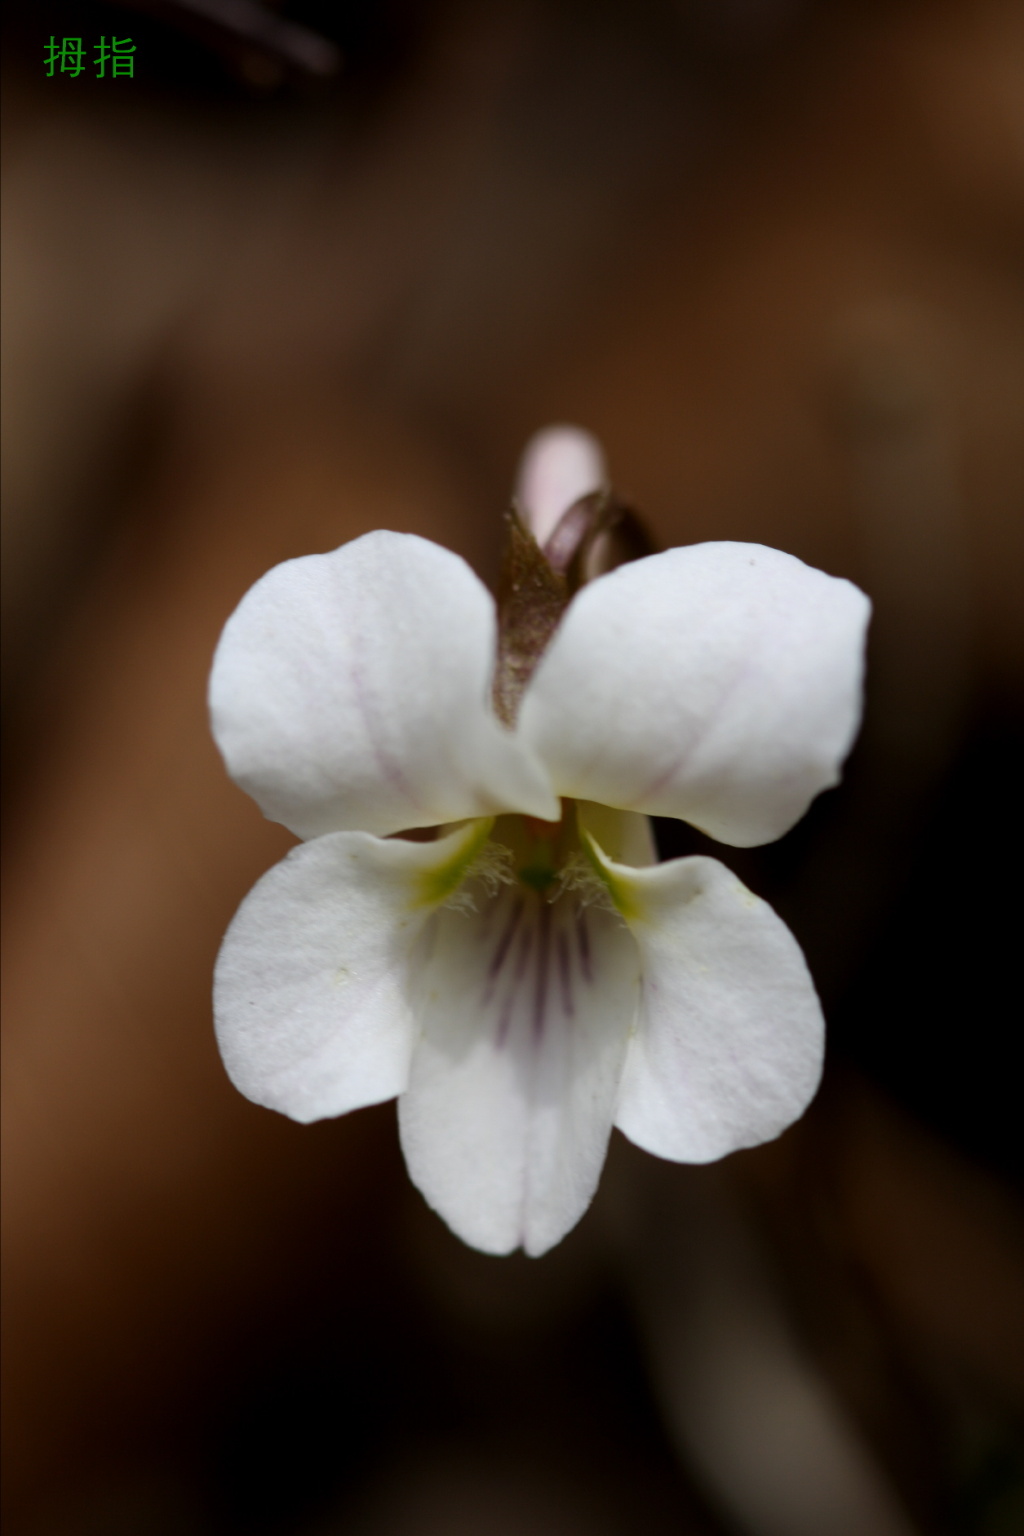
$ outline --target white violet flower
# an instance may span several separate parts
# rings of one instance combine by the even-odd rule
[[[858,725],[867,598],[853,586],[762,545],[715,541],[636,559],[567,593],[565,539],[581,560],[577,523],[601,500],[604,472],[595,442],[575,429],[553,429],[535,439],[523,464],[519,505],[538,542],[515,523],[527,567],[514,569],[502,626],[491,594],[459,556],[416,536],[374,531],[330,553],[285,561],[257,582],[225,625],[209,683],[213,729],[229,772],[267,814],[305,840],[250,891],[227,932],[215,970],[218,1044],[233,1082],[248,1097],[305,1123],[398,1096],[400,1136],[411,1179],[463,1240],[490,1253],[547,1251],[579,1220],[594,1195],[613,1124],[637,1145],[671,1161],[705,1162],[774,1137],[803,1112],[820,1081],[823,1016],[800,947],[780,919],[716,860],[698,855],[657,864],[648,816],[678,817],[734,847],[778,839],[837,776]],[[550,612],[529,590],[531,579],[564,595]],[[433,841],[399,834],[436,828]]]

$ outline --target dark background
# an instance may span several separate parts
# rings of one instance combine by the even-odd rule
[[[793,1536],[1010,1536],[1024,1526],[1024,1278],[1019,1219],[1020,848],[1024,458],[1024,17],[1010,0],[574,0],[191,7],[154,4],[9,7],[5,19],[4,629],[5,891],[5,1447],[8,1530],[27,1536],[615,1536],[633,1532]],[[577,1231],[544,1260],[490,1259],[461,1247],[406,1184],[390,1106],[304,1129],[245,1103],[224,1080],[212,1039],[208,980],[221,933],[245,890],[290,843],[225,777],[204,723],[204,681],[219,628],[246,587],[272,563],[384,526],[420,532],[458,550],[490,580],[518,452],[532,430],[556,419],[580,422],[604,441],[615,480],[663,545],[717,538],[759,539],[858,582],[875,600],[866,724],[845,777],[778,846],[739,853],[662,823],[664,855],[707,848],[774,904],[804,944],[831,1026],[827,1079],[811,1112],[777,1143],[700,1170],[655,1163],[616,1137],[599,1198]],[[134,39],[134,78],[45,77],[49,35]]]

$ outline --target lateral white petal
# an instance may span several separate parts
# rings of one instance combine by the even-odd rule
[[[529,442],[522,456],[517,481],[516,498],[525,519],[538,543],[544,545],[566,510],[580,498],[600,489],[607,483],[607,473],[601,447],[593,436],[580,428],[569,426],[553,426],[536,433]]]
[[[524,695],[517,729],[548,766],[560,794],[687,820],[723,842],[745,847],[778,838],[803,814],[814,795],[835,782],[860,720],[864,636],[871,605],[851,583],[827,576],[789,555],[756,544],[710,543],[670,551],[626,565],[584,587],[574,599]]]
[[[683,1162],[706,1162],[775,1137],[803,1112],[820,1082],[825,1026],[811,978],[797,941],[775,913],[718,861],[698,855],[640,871],[613,864],[598,855],[630,923],[640,953],[643,976],[641,1004],[625,1067],[614,1123],[636,1144],[660,1157]]]
[[[242,1094],[305,1123],[393,1097],[405,1089],[416,1030],[406,990],[409,953],[433,907],[457,882],[486,837],[489,822],[475,823],[432,844],[381,839],[359,832],[331,834],[301,845],[263,876],[241,905],[225,936],[215,969],[214,1004],[217,1038],[228,1074]]]
[[[485,1252],[506,1253],[520,1246],[535,1256],[555,1245],[579,1220],[594,1194],[605,1157],[624,1054],[636,1004],[639,970],[637,947],[624,925],[612,914],[565,897],[551,904],[516,887],[491,900],[480,915],[449,910],[437,912],[422,960],[415,1008],[424,1028],[414,1054],[409,1087],[399,1102],[400,1133],[410,1175],[426,1198],[462,1239]]]
[[[359,829],[382,834],[510,809],[550,818],[558,811],[546,774],[528,747],[500,725],[489,706],[496,641],[494,600],[461,557],[416,536],[375,531],[328,554],[291,560],[270,570],[246,595],[226,625],[215,656],[209,688],[213,732],[232,777],[256,799],[264,813],[306,839],[336,830]]]

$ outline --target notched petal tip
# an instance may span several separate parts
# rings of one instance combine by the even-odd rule
[[[552,901],[514,881],[473,912],[444,907],[435,916],[413,982],[414,1009],[422,1025],[408,1086],[399,1103],[400,1132],[410,1176],[435,1210],[464,1241],[488,1253],[508,1253],[519,1247],[536,1256],[556,1244],[578,1221],[594,1196],[604,1158],[639,981],[637,948],[627,929],[613,913],[578,902],[570,891]]]

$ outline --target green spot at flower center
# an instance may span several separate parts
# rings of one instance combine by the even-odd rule
[[[518,880],[529,888],[540,894],[545,893],[558,878],[558,872],[549,864],[542,864],[538,863],[520,867],[516,872]]]
[[[462,834],[442,863],[420,872],[414,906],[452,905],[475,911],[483,893],[493,897],[502,885],[517,884],[536,897],[550,903],[571,892],[586,902],[598,901],[628,920],[638,915],[634,898],[624,882],[609,868],[592,836],[580,823],[576,803],[566,800],[558,822],[542,822],[526,815],[508,814],[477,820],[463,827]]]

